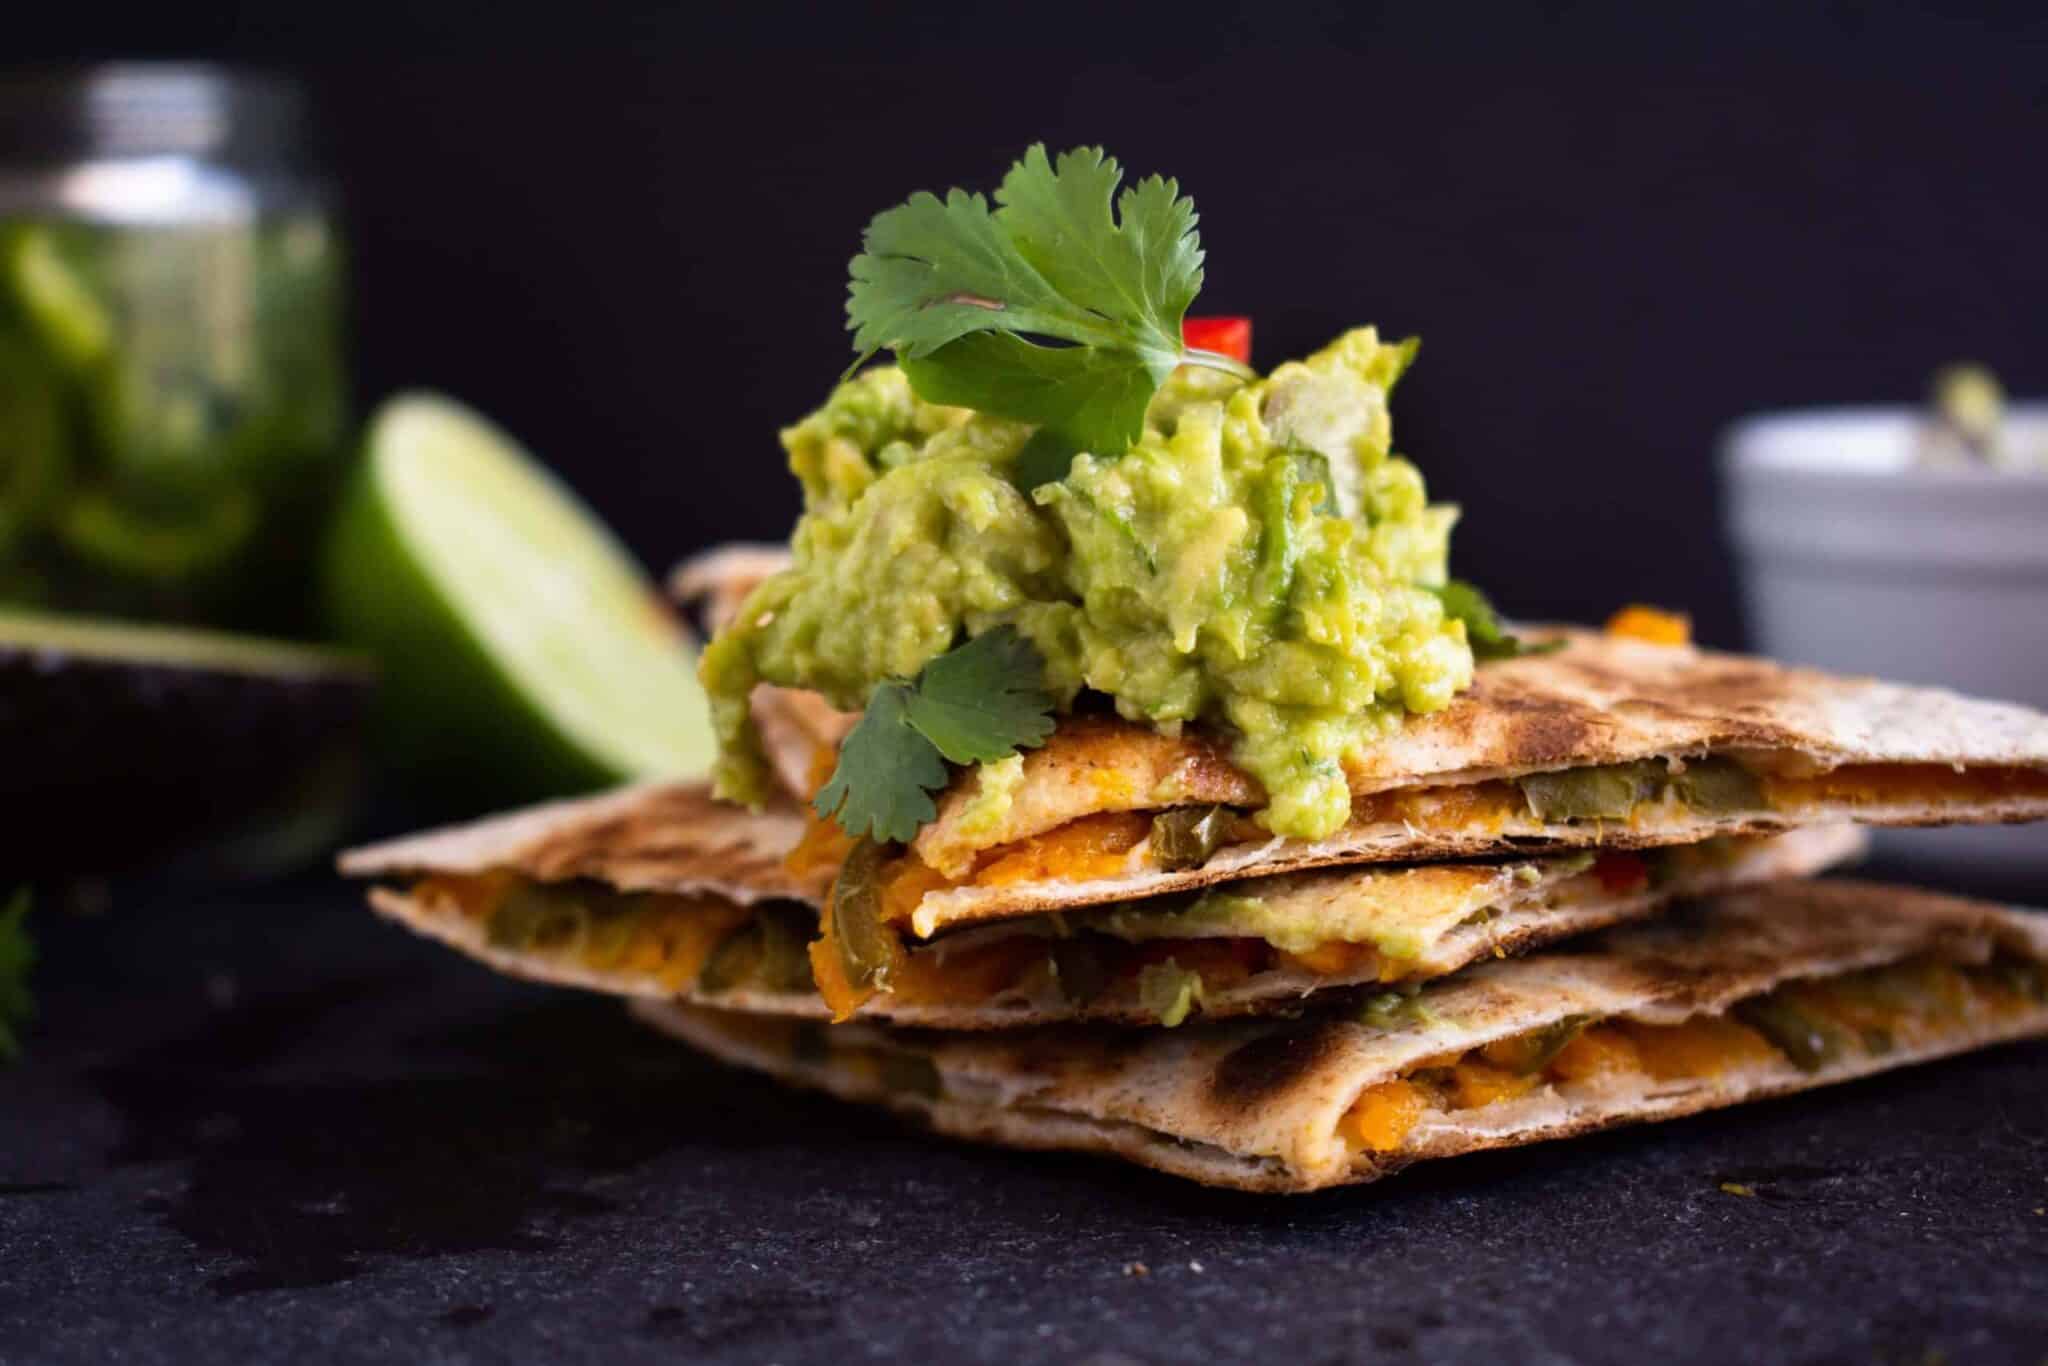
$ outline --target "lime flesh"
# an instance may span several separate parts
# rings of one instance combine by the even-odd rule
[[[330,608],[341,637],[374,653],[384,678],[383,711],[405,768],[500,801],[580,791],[634,778],[699,775],[715,754],[709,712],[688,638],[636,562],[574,495],[493,426],[448,398],[409,394],[386,403],[369,424],[365,455],[329,546],[326,575]]]

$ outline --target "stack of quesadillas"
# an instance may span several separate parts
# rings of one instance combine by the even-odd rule
[[[1265,794],[1212,738],[1075,715],[1001,778],[964,766],[911,842],[855,841],[805,807],[848,723],[813,695],[762,686],[751,705],[788,800],[751,810],[718,802],[701,783],[643,786],[366,848],[343,857],[343,871],[383,881],[370,899],[381,913],[508,973],[630,997],[643,1017],[713,1055],[801,1084],[920,1116],[947,1133],[1020,1147],[1094,1149],[1213,1184],[1291,1191],[1373,1179],[1411,1161],[1677,1115],[1858,1076],[2048,1029],[2048,920],[2025,913],[1873,884],[1809,879],[1860,850],[1857,826],[2029,821],[2048,816],[2048,717],[2018,707],[1584,631],[1549,631],[1560,649],[1492,664],[1445,710],[1414,717],[1348,769],[1352,819],[1327,839],[1281,839],[1250,818]],[[744,550],[692,566],[683,585],[725,612],[774,559]]]

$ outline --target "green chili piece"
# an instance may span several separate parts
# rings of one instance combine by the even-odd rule
[[[1683,771],[1672,776],[1671,782],[1681,799],[1690,807],[1706,813],[1724,813],[1760,810],[1766,805],[1762,783],[1754,773],[1733,760],[1717,757],[1689,761]]]
[[[1149,840],[1151,851],[1161,868],[1170,871],[1199,865],[1205,862],[1223,841],[1231,819],[1230,808],[1218,805],[1205,807],[1180,807],[1163,812],[1153,819]]]
[[[1633,763],[1529,774],[1517,780],[1531,813],[1540,820],[1625,819],[1639,803],[1656,797],[1669,777],[1664,763],[1651,760]]]
[[[1832,1022],[1803,1011],[1779,993],[1769,994],[1738,1003],[1731,1010],[1737,1019],[1763,1036],[1803,1072],[1814,1072],[1838,1058],[1851,1044],[1848,1035]]]
[[[832,894],[834,935],[846,981],[855,986],[888,991],[888,976],[902,948],[894,932],[881,918],[881,872],[886,846],[866,836],[857,842],[837,877]]]

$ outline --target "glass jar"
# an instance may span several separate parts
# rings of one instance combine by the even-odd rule
[[[306,160],[303,92],[283,80],[196,66],[142,65],[0,80],[0,602],[299,635],[314,628],[312,575],[319,535],[342,474],[349,406],[342,333],[342,255],[328,196]]]

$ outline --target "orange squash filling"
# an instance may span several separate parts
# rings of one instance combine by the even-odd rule
[[[1340,1121],[1339,1132],[1352,1146],[1376,1152],[1390,1152],[1398,1149],[1415,1126],[1433,1105],[1434,1099],[1419,1086],[1407,1080],[1396,1079],[1365,1088]]]
[[[1616,611],[1606,622],[1604,629],[1609,636],[1634,639],[1658,645],[1679,646],[1691,643],[1692,625],[1689,616],[1642,604],[1630,604]]]
[[[587,899],[612,908],[595,912],[579,905],[574,894],[553,893],[556,900],[510,929],[519,936],[502,947],[571,961],[587,969],[655,980],[678,992],[693,983],[724,939],[753,916],[753,908],[715,898],[646,893],[632,894],[592,891]],[[436,876],[417,884],[413,895],[427,906],[451,908],[469,920],[485,922],[494,941],[507,933],[500,921],[515,907],[513,894],[530,886],[515,874],[497,870],[473,876]]]
[[[1894,766],[1870,764],[1851,764],[1806,777],[1764,776],[1763,785],[1771,806],[1789,809],[1821,804],[1861,806],[1926,805],[2048,798],[2048,772],[2019,767],[1980,767],[1960,771],[1937,765]]]
[[[1009,846],[1003,846],[978,863],[970,881],[979,886],[1002,886],[1049,880],[1077,882],[1115,876],[1127,870],[1127,855],[1150,836],[1151,814],[1143,812],[1109,812],[1084,817]]]
[[[1732,1008],[1736,1015],[1702,1015],[1666,1026],[1617,1017],[1583,1026],[1565,1021],[1458,1053],[1431,1055],[1411,1063],[1401,1077],[1365,1088],[1338,1123],[1338,1135],[1355,1148],[1376,1153],[1397,1152],[1429,1114],[1465,1110],[1519,1098],[1547,1085],[1599,1085],[1646,1078],[1658,1081],[1709,1080],[1734,1071],[1788,1063],[1811,1073],[1855,1049],[1872,1054],[1936,1042],[1960,1022],[1973,1023],[2048,1006],[2048,967],[1996,956],[1989,964],[1967,966],[1925,954],[1900,964],[1785,984]]]

